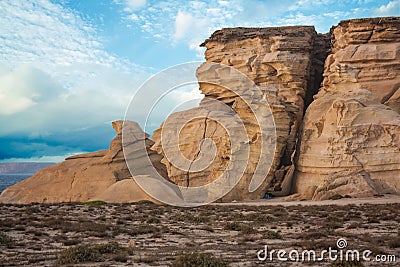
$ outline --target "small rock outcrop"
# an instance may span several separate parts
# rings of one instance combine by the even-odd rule
[[[329,198],[335,195],[358,197],[376,195],[387,193],[400,193],[400,115],[399,111],[400,59],[400,18],[374,18],[343,21],[336,27],[332,28],[332,53],[326,58],[323,86],[307,110],[303,123],[296,169],[294,191],[301,194],[300,198],[319,200]]]

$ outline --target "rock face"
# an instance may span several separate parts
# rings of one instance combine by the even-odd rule
[[[206,98],[198,108],[173,114],[161,128],[155,132],[153,139],[156,143],[152,148],[160,154],[165,155],[162,146],[162,142],[168,146],[169,140],[161,137],[161,131],[168,131],[187,117],[193,117],[202,112],[211,112],[214,108],[208,108],[209,100],[218,100],[231,108],[240,118],[244,122],[250,146],[250,154],[245,172],[240,182],[223,200],[228,201],[238,199],[255,199],[262,198],[267,191],[273,192],[277,195],[288,193],[293,172],[293,155],[296,145],[297,131],[303,116],[305,105],[305,99],[309,99],[318,88],[320,81],[315,77],[322,77],[323,64],[329,48],[326,35],[320,35],[315,32],[314,27],[297,27],[261,28],[230,28],[217,31],[201,45],[207,48],[205,54],[207,62],[215,62],[237,69],[251,79],[262,91],[258,94],[252,91],[251,86],[241,84],[241,79],[233,79],[225,85],[239,88],[236,94],[229,89],[202,81],[210,77],[215,77],[221,82],[232,72],[223,66],[211,67],[201,66],[196,73],[200,83],[200,89]],[[224,172],[230,159],[231,145],[228,133],[219,122],[208,117],[190,121],[181,132],[179,147],[186,158],[194,162],[201,151],[201,143],[204,138],[210,138],[215,142],[217,151],[215,159],[207,169],[201,171],[181,169],[174,166],[166,156],[162,161],[167,168],[169,178],[178,185],[185,186],[198,186],[211,182]],[[254,192],[248,192],[249,184],[257,165],[261,150],[260,125],[270,124],[266,118],[261,116],[261,120],[257,121],[251,109],[259,110],[268,106],[261,101],[266,99],[269,103],[276,126],[276,134],[277,140],[276,149],[271,169],[266,169],[264,175],[268,177],[258,190]],[[251,107],[246,104],[242,96],[250,91],[252,96]],[[227,111],[219,117],[231,116]]]
[[[343,21],[331,30],[333,47],[331,55],[326,59],[323,86],[307,110],[303,123],[297,162],[294,191],[306,199],[326,199],[336,195],[346,195],[358,197],[386,193],[400,193],[400,116],[399,112],[400,58],[400,18],[377,18]]]
[[[133,136],[125,145],[131,146],[126,158],[136,162],[135,179],[148,179],[151,188],[156,183],[143,173],[152,164],[161,176],[178,185],[186,187],[196,187],[211,183],[224,174],[241,179],[221,201],[260,199],[267,193],[274,196],[286,196],[294,192],[288,199],[305,199],[322,200],[343,197],[368,197],[385,193],[400,194],[400,17],[343,20],[327,34],[317,34],[312,26],[301,26],[262,28],[228,28],[217,31],[201,45],[207,48],[205,53],[206,61],[196,72],[201,92],[206,95],[197,108],[172,114],[154,134],[151,141],[134,122],[124,122],[135,131],[140,131],[140,137]],[[112,123],[117,133],[108,150],[74,156],[61,163],[40,171],[33,176],[5,190],[0,197],[0,201],[17,203],[104,200],[110,202],[126,202],[144,200],[157,201],[146,194],[132,178],[125,161],[122,145],[122,120]],[[171,195],[178,198],[185,195],[173,186]],[[254,176],[261,173],[262,183],[253,186]],[[144,155],[138,153],[141,146]]]
[[[106,200],[110,202],[120,202],[150,199],[135,183],[127,167],[122,149],[122,121],[117,121],[112,123],[117,135],[111,142],[109,150],[101,151],[69,157],[65,161],[40,171],[31,177],[17,184],[6,189],[0,196],[0,202],[7,203],[53,202],[100,200]],[[149,151],[150,156],[155,165],[162,158],[157,155]],[[122,188],[121,193],[117,193],[115,188]],[[130,194],[128,198],[124,191],[129,190]],[[148,139],[149,147],[153,143]],[[161,174],[165,170],[159,169]],[[125,182],[126,178],[131,182]]]

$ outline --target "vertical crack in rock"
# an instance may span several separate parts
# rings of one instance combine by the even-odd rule
[[[189,166],[188,170],[186,176],[187,174],[186,183],[186,187],[189,187],[190,185],[190,171],[193,164],[197,159],[199,156],[200,155],[203,143],[206,137],[207,126],[208,114],[207,115],[204,120],[204,128],[203,135],[200,141],[199,145],[199,149],[197,153],[195,155]]]
[[[374,33],[375,27],[376,26],[373,26],[371,31],[370,32],[370,33],[367,38],[366,37],[365,43],[366,45],[369,41],[370,42],[371,39]]]
[[[361,45],[356,45],[353,51],[350,56],[350,59],[354,57],[354,56],[358,50],[360,46]]]
[[[248,72],[253,72],[253,69],[251,65],[256,58],[257,56],[258,55],[254,55],[250,57],[247,61],[246,65],[248,69]]]

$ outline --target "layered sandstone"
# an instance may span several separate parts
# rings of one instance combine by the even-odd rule
[[[123,120],[111,123],[117,134],[111,142],[109,149],[92,153],[76,155],[68,158],[63,162],[56,164],[38,172],[29,178],[17,184],[6,189],[0,196],[0,202],[7,203],[53,202],[72,202],[94,200],[105,200],[111,202],[119,202],[136,201],[145,199],[147,200],[151,199],[134,181],[126,164],[122,147],[122,130]],[[154,165],[158,167],[160,174],[167,176],[159,162],[162,157],[149,150],[149,155]],[[154,143],[146,138],[147,145],[150,146]],[[123,193],[128,190],[130,193]],[[116,192],[115,188],[119,188]]]
[[[244,174],[239,183],[223,200],[262,198],[267,191],[273,192],[277,195],[288,193],[293,172],[293,155],[296,145],[297,130],[304,112],[306,98],[310,98],[319,85],[315,77],[321,77],[325,57],[329,48],[326,35],[318,35],[312,27],[304,26],[296,27],[262,28],[230,28],[217,31],[201,45],[207,48],[205,54],[207,62],[223,64],[216,67],[201,66],[197,72],[201,91],[206,96],[198,108],[173,114],[161,128],[155,132],[153,139],[156,143],[152,148],[160,154],[165,155],[162,145],[171,141],[161,137],[162,131],[167,131],[176,124],[181,124],[185,117],[212,111],[215,107],[209,108],[207,100],[218,100],[230,107],[244,124],[246,129],[248,142],[250,146],[250,154]],[[182,130],[179,141],[180,151],[188,160],[195,161],[202,149],[201,144],[203,139],[210,138],[215,142],[217,152],[214,160],[207,169],[201,171],[182,169],[170,162],[171,158],[166,157],[161,161],[166,165],[169,178],[180,186],[197,186],[209,183],[225,172],[232,152],[229,134],[217,120],[203,118],[190,121]],[[268,179],[254,192],[249,192],[249,185],[260,157],[266,157],[262,152],[262,139],[260,125],[272,125],[271,120],[264,116],[258,122],[254,113],[263,108],[270,108],[276,125],[276,150],[270,170],[265,163],[264,175]],[[249,84],[244,84],[241,79],[234,78],[220,86],[203,81],[212,76],[221,83],[232,73],[226,66],[234,68],[248,77],[261,90],[257,94]],[[250,107],[246,102],[243,96],[247,93],[252,95]],[[228,110],[219,116],[231,116]],[[239,89],[235,92],[232,91],[232,86]],[[263,103],[266,99],[270,105]]]
[[[326,58],[323,86],[308,109],[304,119],[295,177],[295,192],[300,193],[302,198],[325,199],[335,195],[364,196],[386,193],[400,193],[400,116],[399,112],[400,58],[400,18],[374,18],[343,21],[336,27],[332,28],[332,53]]]

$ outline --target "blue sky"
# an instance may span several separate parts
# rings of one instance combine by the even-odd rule
[[[204,51],[198,45],[214,31],[224,27],[244,26],[259,27],[290,25],[315,25],[318,32],[327,32],[331,26],[343,19],[378,16],[400,16],[400,1],[360,0],[326,1],[296,0],[217,0],[213,1],[129,0],[91,0],[85,1],[63,0],[0,0],[0,125],[0,161],[59,161],[68,155],[107,148],[114,134],[110,125],[111,121],[123,118],[125,110],[134,92],[150,76],[168,67],[184,62],[202,60]],[[171,101],[183,101],[198,97],[200,92],[194,90],[181,92]],[[161,114],[152,124],[158,125],[167,114]]]

